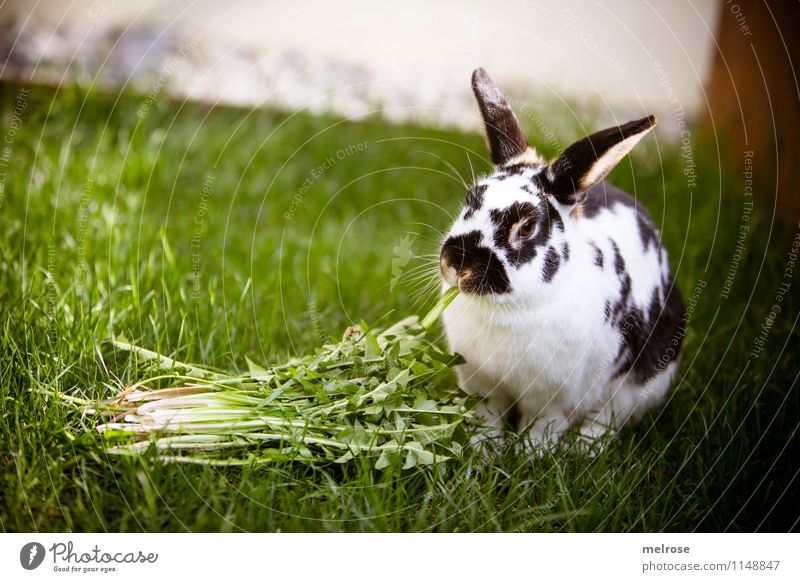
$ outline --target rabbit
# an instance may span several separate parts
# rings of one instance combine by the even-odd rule
[[[574,143],[550,163],[529,146],[519,123],[500,90],[481,67],[472,74],[472,86],[481,113],[494,174],[480,180],[466,192],[465,203],[441,245],[440,265],[444,291],[457,284],[460,292],[441,316],[450,350],[465,359],[457,368],[458,383],[464,391],[482,396],[477,412],[488,428],[481,438],[501,436],[506,427],[522,436],[529,447],[556,445],[570,428],[578,443],[601,446],[625,424],[636,420],[664,399],[676,374],[684,332],[684,303],[669,266],[668,254],[652,219],[634,198],[603,180],[607,174],[657,124],[653,115],[592,134]]]

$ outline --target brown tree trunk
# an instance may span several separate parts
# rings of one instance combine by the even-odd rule
[[[796,0],[721,0],[721,11],[716,39],[718,44],[707,86],[708,110],[705,121],[706,127],[731,145],[729,163],[733,168],[742,168],[746,152],[752,152],[754,190],[765,196],[777,196],[778,214],[796,220],[800,219],[800,93],[799,88],[800,68],[800,2]]]

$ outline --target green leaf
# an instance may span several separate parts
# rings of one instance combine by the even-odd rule
[[[366,332],[364,336],[365,344],[365,358],[370,359],[376,358],[380,356],[382,352],[380,345],[374,335],[370,332]]]
[[[385,450],[383,450],[377,460],[374,467],[378,470],[382,470],[386,468],[391,465],[391,456],[389,452]]]
[[[261,381],[265,382],[269,382],[275,375],[269,373],[266,369],[253,362],[249,357],[245,357],[248,367],[248,372],[251,378]]]

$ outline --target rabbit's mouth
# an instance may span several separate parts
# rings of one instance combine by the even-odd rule
[[[481,245],[482,235],[478,230],[466,234],[449,237],[444,243],[441,253],[441,275],[449,285],[457,286],[462,293],[480,295],[489,295],[510,293],[511,287],[504,265],[492,249]]]

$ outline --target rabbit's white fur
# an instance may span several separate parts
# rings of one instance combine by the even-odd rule
[[[575,201],[546,192],[554,167],[543,163],[525,141],[526,150],[498,168],[499,172],[478,182],[473,195],[452,226],[443,244],[442,263],[445,289],[478,271],[483,279],[493,277],[488,268],[471,266],[466,240],[478,241],[474,247],[500,263],[507,279],[490,290],[462,292],[444,312],[443,319],[451,350],[466,359],[457,371],[463,390],[484,396],[480,412],[489,425],[499,430],[510,418],[514,429],[528,434],[533,442],[556,442],[571,425],[590,439],[638,418],[664,398],[676,372],[681,340],[683,307],[657,230],[643,209],[627,195],[600,180],[633,144],[612,148],[585,172],[586,193]],[[536,256],[520,264],[512,264],[520,246],[507,246],[497,221],[516,205],[534,206],[540,223],[527,242]]]

